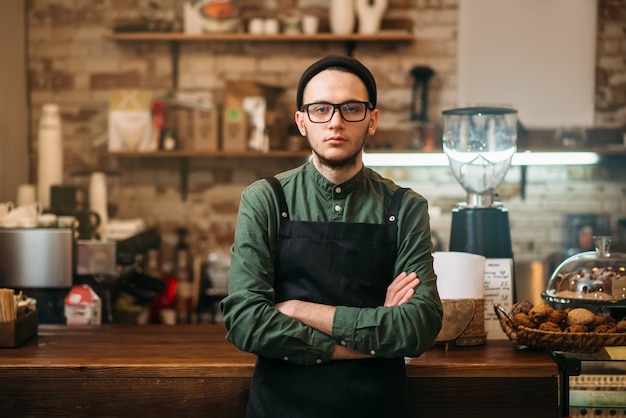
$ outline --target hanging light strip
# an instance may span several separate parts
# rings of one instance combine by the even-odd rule
[[[600,159],[599,153],[591,152],[535,152],[527,151],[525,152],[517,153],[513,156],[512,165],[544,165],[548,166],[559,165],[593,165],[598,163]]]
[[[437,167],[448,166],[448,160],[445,153],[368,153],[363,154],[364,165],[372,167]],[[536,152],[527,151],[519,153],[515,153],[512,160],[512,165],[517,166],[528,166],[589,165],[597,164],[600,159],[599,154],[592,152]]]

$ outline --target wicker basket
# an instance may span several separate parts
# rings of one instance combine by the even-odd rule
[[[494,309],[503,331],[514,344],[553,351],[561,351],[585,353],[591,353],[596,352],[607,346],[619,346],[626,345],[626,333],[606,333],[584,332],[571,332],[573,333],[547,331],[520,326],[516,326],[512,318],[506,310],[501,305],[494,305]]]

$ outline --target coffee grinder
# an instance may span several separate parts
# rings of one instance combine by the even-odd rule
[[[495,191],[504,178],[516,151],[517,133],[517,110],[503,107],[468,107],[443,111],[443,148],[454,176],[467,192],[467,200],[458,204],[452,213],[452,219],[449,250],[477,254],[486,257],[484,294],[486,329],[491,336],[504,335],[500,330],[499,323],[493,311],[493,304],[499,304],[510,311],[513,301],[513,254],[510,233],[508,212],[501,203],[494,201]]]

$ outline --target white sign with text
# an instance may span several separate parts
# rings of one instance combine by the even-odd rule
[[[493,308],[495,304],[501,305],[508,312],[510,312],[513,304],[513,259],[496,259],[488,258],[485,263],[484,284],[485,325],[488,339],[509,339],[502,330],[497,316],[496,316]]]

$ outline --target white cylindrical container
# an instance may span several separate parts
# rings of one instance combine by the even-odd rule
[[[40,121],[38,136],[38,171],[37,194],[39,203],[45,208],[50,208],[50,186],[63,183],[63,154],[61,124],[59,110],[59,106],[55,104],[45,104],[42,109],[42,115]]]
[[[36,193],[36,189],[35,185],[31,184],[20,184],[17,189],[16,204],[17,206],[21,206],[35,203],[37,200]]]
[[[376,34],[380,29],[382,18],[388,6],[388,0],[356,0],[356,12],[358,19],[358,32],[361,34]]]
[[[332,34],[343,35],[353,33],[355,25],[355,17],[354,0],[334,0],[329,2],[329,23]]]
[[[108,221],[108,214],[107,203],[108,199],[107,192],[106,176],[104,172],[93,172],[90,177],[89,190],[89,205],[90,209],[98,214],[100,218],[99,231],[98,231],[101,239],[105,239],[105,232]]]
[[[301,24],[302,28],[302,32],[307,35],[312,35],[317,33],[319,25],[319,20],[318,16],[314,15],[303,15]]]
[[[262,18],[253,18],[249,21],[248,28],[248,32],[251,34],[257,35],[259,34],[263,34],[264,30],[264,22]]]
[[[280,29],[279,21],[277,19],[273,18],[268,18],[263,21],[263,30],[264,34],[269,35],[274,35],[279,33]]]

